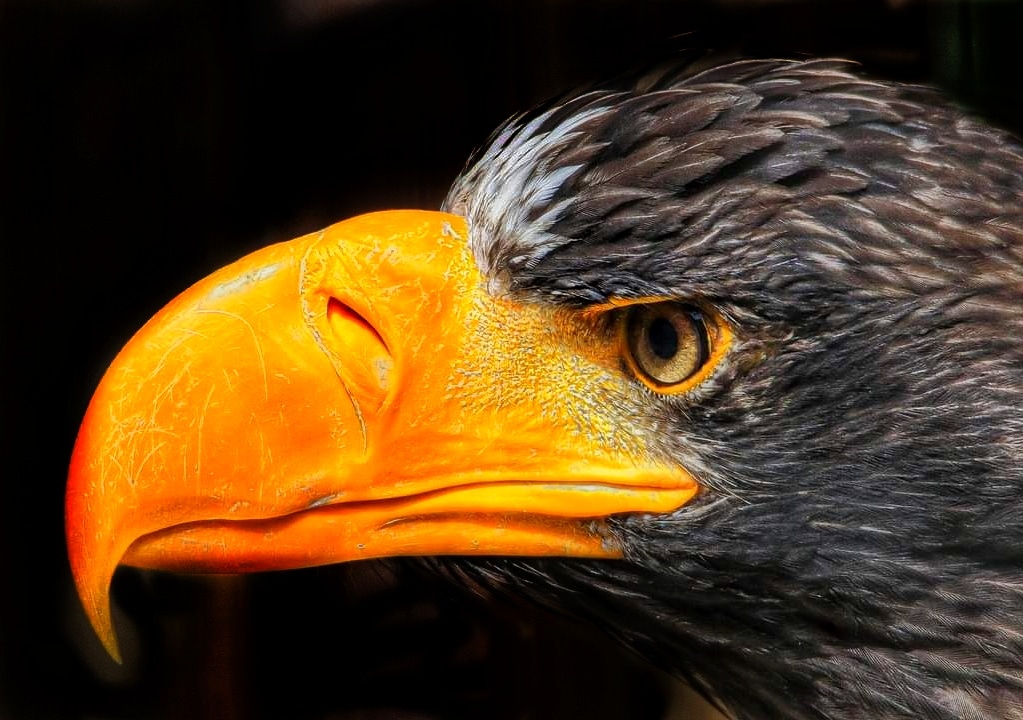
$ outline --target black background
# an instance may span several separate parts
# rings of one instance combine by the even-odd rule
[[[664,43],[757,55],[827,55],[852,57],[878,76],[942,85],[968,107],[1017,132],[1023,127],[1023,15],[1020,2],[728,1],[565,1],[257,0],[229,2],[198,0],[0,0],[0,385],[2,482],[0,498],[0,718],[196,718],[657,717],[663,710],[662,681],[594,635],[563,621],[469,598],[393,565],[368,564],[238,579],[197,579],[121,570],[113,585],[127,661],[120,668],[103,656],[74,598],[63,540],[63,493],[67,463],[80,417],[107,364],[136,328],[185,286],[251,249],[307,232],[348,216],[389,207],[435,208],[471,151],[507,116],[564,89],[629,64]]]

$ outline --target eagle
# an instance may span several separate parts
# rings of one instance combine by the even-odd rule
[[[998,720],[1023,718],[1023,145],[970,116],[927,87],[870,79],[847,61],[758,59],[633,73],[562,96],[506,122],[455,180],[440,210],[392,210],[366,214],[248,255],[193,285],[150,320],[115,359],[90,403],[71,457],[65,524],[72,570],[86,613],[111,654],[117,653],[108,587],[118,564],[182,572],[231,573],[307,567],[367,558],[409,556],[477,592],[515,595],[598,625],[644,658],[687,681],[732,718]]]

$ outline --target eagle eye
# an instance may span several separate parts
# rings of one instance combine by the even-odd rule
[[[623,352],[629,366],[639,379],[657,392],[678,392],[689,387],[686,381],[698,374],[712,357],[711,334],[704,313],[694,306],[670,302],[631,305],[626,309],[623,325]]]

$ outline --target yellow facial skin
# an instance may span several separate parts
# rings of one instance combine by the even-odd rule
[[[370,557],[422,554],[620,557],[621,549],[599,521],[617,513],[667,513],[689,502],[699,487],[687,471],[650,454],[642,413],[645,389],[624,371],[620,334],[598,314],[531,305],[490,295],[469,251],[463,219],[437,212],[395,211],[361,216],[311,235],[260,250],[205,278],[173,301],[139,331],[113,363],[89,406],[75,447],[69,477],[66,520],[72,570],[87,612],[108,650],[117,658],[107,593],[116,565],[204,572],[237,572],[304,567]]]

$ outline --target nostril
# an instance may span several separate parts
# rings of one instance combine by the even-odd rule
[[[372,323],[350,306],[333,297],[328,300],[327,318],[334,337],[335,346],[346,380],[354,385],[354,389],[361,395],[377,396],[388,389],[393,363],[393,359],[385,340]]]
[[[333,328],[344,327],[346,331],[350,331],[357,327],[361,328],[362,332],[374,339],[377,344],[387,351],[387,344],[374,326],[356,311],[336,298],[331,297],[328,302],[327,312],[329,321]]]

